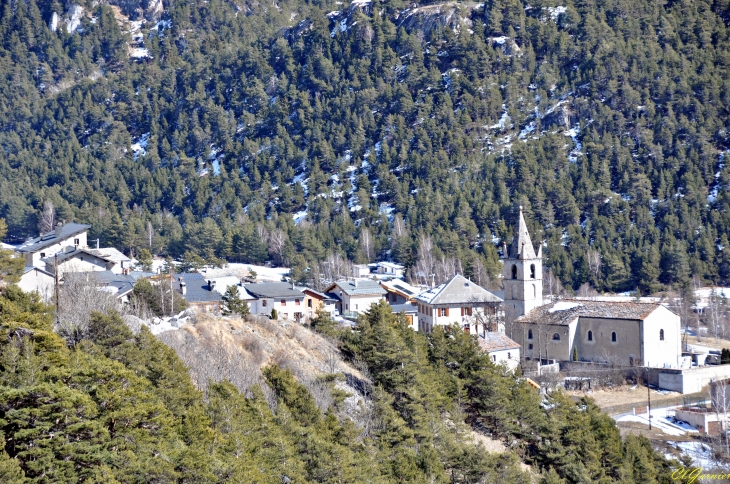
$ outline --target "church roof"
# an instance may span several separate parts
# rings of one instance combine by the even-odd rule
[[[556,302],[538,307],[528,313],[516,319],[514,323],[525,323],[557,325],[567,326],[580,317],[589,318],[632,320],[644,320],[654,311],[660,307],[660,303],[649,303],[577,300],[564,299]]]
[[[534,259],[536,256],[522,211],[521,205],[520,208],[519,217],[514,237],[511,245],[509,249],[509,257],[513,259]]]

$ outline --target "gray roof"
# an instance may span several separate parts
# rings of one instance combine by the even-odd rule
[[[90,225],[74,223],[68,223],[60,227],[60,233],[58,237],[56,235],[55,230],[49,232],[38,237],[25,242],[16,249],[18,252],[25,253],[33,253],[58,243],[64,240],[86,231],[91,227]]]
[[[380,285],[378,281],[368,280],[357,280],[353,281],[339,281],[334,284],[340,288],[343,292],[349,296],[370,295],[383,295],[387,293]],[[331,292],[332,287],[330,289]]]
[[[66,280],[72,278],[84,278],[89,282],[102,286],[117,297],[120,297],[129,293],[133,290],[136,279],[134,276],[122,274],[116,274],[111,271],[107,270],[105,271],[77,272],[64,272],[63,279]]]
[[[221,295],[216,291],[211,291],[205,277],[198,273],[181,273],[175,275],[176,280],[181,277],[186,286],[186,293],[184,297],[187,301],[192,303],[199,302],[221,302]]]
[[[95,253],[89,250],[80,248],[69,252],[62,252],[57,254],[58,258],[57,259],[59,263],[63,262],[78,255],[85,254],[91,256],[109,263],[113,263],[115,262],[104,256]],[[51,256],[41,259],[41,261],[47,264],[55,264],[56,256]]]
[[[478,342],[481,349],[488,352],[515,349],[519,349],[520,345],[502,333],[496,332],[487,332],[487,333],[478,337]]]
[[[581,300],[569,300],[562,300],[535,308],[527,314],[515,319],[515,323],[545,324],[566,326],[581,317],[586,318],[616,319],[627,320],[644,320],[655,310],[659,308],[662,304],[656,303],[619,302]]]
[[[272,298],[276,299],[297,298],[304,298],[305,295],[297,288],[293,288],[292,284],[284,282],[273,282],[271,283],[262,283],[246,284],[244,287],[249,293],[258,298]]]
[[[308,291],[312,293],[320,298],[324,300],[337,301],[340,299],[338,298],[333,298],[331,294],[323,293],[307,287],[304,286],[296,288],[303,292]]]
[[[398,313],[402,312],[409,313],[417,313],[417,305],[409,303],[404,304],[390,304],[391,309],[393,313]]]
[[[35,270],[47,275],[54,277],[55,276],[51,273],[46,271],[38,267],[32,266],[25,266],[24,269],[23,273],[24,275],[30,272]]]
[[[64,279],[77,277],[84,278],[88,281],[102,284],[106,284],[117,281],[133,283],[136,281],[135,276],[120,274],[116,274],[109,270],[104,271],[69,271],[64,273],[63,277]]]
[[[520,207],[519,217],[514,237],[510,247],[508,257],[514,259],[534,259],[536,256],[524,218],[522,211],[522,207]]]
[[[502,302],[502,299],[461,275],[456,275],[449,281],[433,288],[419,295],[416,300],[430,304],[437,305],[459,304],[470,303],[495,303]]]
[[[102,256],[111,261],[117,262],[130,261],[132,260],[121,252],[115,248],[109,247],[110,248],[88,249],[92,252],[98,255]]]
[[[328,299],[330,299],[334,301],[341,301],[341,299],[336,293],[330,292],[328,292],[324,294],[326,295]]]

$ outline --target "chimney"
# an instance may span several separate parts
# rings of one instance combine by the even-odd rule
[[[61,234],[62,224],[62,223],[57,223],[55,229],[55,237],[59,238]]]
[[[211,291],[215,290],[216,282],[211,280],[208,280],[208,282],[209,290]]]
[[[186,294],[186,283],[182,281],[180,281],[180,291],[183,296],[187,295]]]

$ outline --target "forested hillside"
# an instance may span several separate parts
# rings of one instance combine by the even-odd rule
[[[144,327],[135,336],[117,313],[92,315],[88,330],[75,344],[60,338],[52,329],[52,309],[39,302],[37,296],[9,286],[0,293],[0,480],[4,483],[46,482],[163,483],[245,482],[250,483],[502,483],[671,482],[671,463],[652,450],[649,440],[631,435],[622,440],[612,420],[590,401],[574,402],[560,393],[544,399],[531,387],[490,362],[488,355],[480,353],[474,337],[457,330],[452,337],[439,330],[428,336],[414,332],[403,322],[398,324],[386,304],[375,306],[361,319],[362,333],[345,335],[347,355],[359,359],[372,375],[372,382],[361,382],[367,405],[357,424],[343,411],[343,392],[332,391],[331,405],[321,409],[309,391],[286,369],[275,366],[264,367],[261,385],[240,389],[228,382],[210,382],[204,394],[194,387],[182,361]],[[490,453],[474,442],[465,420],[511,445],[503,453]],[[344,376],[332,373],[322,380],[331,383]],[[529,471],[520,467],[521,460],[529,464]]]
[[[498,270],[498,252],[522,203],[535,239],[546,241],[547,266],[573,289],[588,281],[600,290],[652,292],[665,284],[683,284],[693,275],[715,283],[730,279],[730,169],[725,162],[730,124],[730,3],[726,0],[667,1],[608,0],[406,4],[400,1],[317,1],[169,0],[161,10],[155,2],[81,2],[78,6],[45,0],[4,0],[0,19],[0,216],[7,220],[14,241],[34,234],[45,202],[55,205],[57,219],[92,223],[90,238],[134,252],[145,247],[161,255],[219,257],[253,263],[269,259],[292,266],[296,279],[307,280],[321,273],[317,265],[335,252],[359,262],[385,257],[444,276],[458,270],[483,282]]]

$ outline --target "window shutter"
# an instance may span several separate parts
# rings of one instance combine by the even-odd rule
[[[445,312],[444,310],[445,314],[444,314],[447,318],[449,315],[449,308],[445,308]]]

